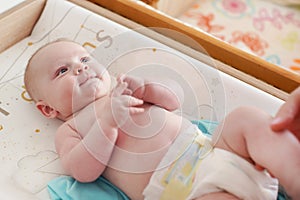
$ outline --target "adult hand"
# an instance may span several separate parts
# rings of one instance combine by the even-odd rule
[[[297,88],[297,89],[293,91],[287,100],[281,107],[274,118],[271,123],[271,128],[272,130],[277,132],[282,130],[287,129],[293,133],[299,140],[300,142],[300,87]]]

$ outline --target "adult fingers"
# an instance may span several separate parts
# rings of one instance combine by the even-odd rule
[[[295,113],[294,106],[289,104],[284,104],[280,109],[273,120],[272,119],[271,125],[271,129],[274,131],[280,131],[284,129],[288,128],[293,121],[295,117]]]
[[[292,94],[288,99],[280,108],[275,117],[272,121],[271,123],[271,127],[273,131],[279,131],[288,128],[293,122],[296,118],[299,113],[300,101],[298,101],[298,96],[296,96]]]

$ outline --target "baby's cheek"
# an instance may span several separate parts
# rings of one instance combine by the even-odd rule
[[[75,100],[78,96],[78,89],[75,85],[71,84],[63,86],[61,86],[65,88],[61,91],[63,92],[61,96],[63,99],[63,101],[66,101],[70,103]]]
[[[105,67],[94,59],[90,61],[88,65],[90,69],[91,70],[95,72],[97,74],[102,74],[106,72],[104,71],[107,71]]]

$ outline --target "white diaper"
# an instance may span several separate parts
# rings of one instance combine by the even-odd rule
[[[198,128],[193,126],[179,136],[169,150],[152,176],[150,181],[143,193],[146,200],[175,200],[192,199],[203,196],[205,194],[213,192],[227,191],[242,199],[249,200],[277,200],[278,184],[277,179],[271,177],[269,173],[265,171],[257,171],[252,164],[240,157],[228,151],[216,148],[214,149],[211,148],[210,140],[201,133]],[[184,148],[182,150],[182,144],[184,144]]]

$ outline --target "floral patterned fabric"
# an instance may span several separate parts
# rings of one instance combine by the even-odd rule
[[[300,7],[295,7],[280,6],[269,1],[257,0],[197,0],[188,10],[178,18],[187,23],[198,27],[204,31],[214,36],[235,46],[275,64],[292,70],[296,72],[300,73]]]

